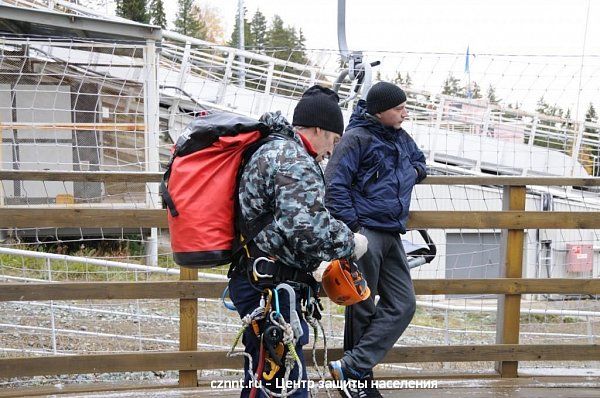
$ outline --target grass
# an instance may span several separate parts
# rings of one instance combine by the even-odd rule
[[[47,243],[37,242],[20,244],[10,247],[17,249],[89,258],[102,259],[145,265],[145,247],[139,235],[130,235],[118,240],[93,240],[66,242],[53,242]],[[155,273],[147,274],[142,271],[135,272],[128,270],[87,264],[83,262],[69,262],[57,260],[51,260],[52,279],[56,281],[97,281],[178,280],[177,275],[171,275]],[[15,276],[48,280],[47,260],[15,255],[0,254],[0,273],[9,276]],[[174,261],[170,251],[159,251],[158,260],[158,267],[177,270],[178,266]],[[224,275],[228,272],[228,265],[211,268],[203,268],[199,272]]]
[[[553,315],[547,314],[529,314],[527,315],[521,316],[521,324],[540,324],[545,323],[543,324],[552,323],[575,323],[580,322],[576,318],[565,316]]]
[[[138,236],[130,236],[123,240],[107,241],[84,241],[23,244],[11,247],[17,249],[49,253],[70,255],[80,257],[104,259],[144,265],[144,247]],[[69,262],[57,260],[51,260],[52,280],[59,281],[124,281],[147,280],[163,280],[176,279],[175,275],[152,274],[148,276],[143,272],[136,272],[127,270],[89,264],[82,262]],[[48,279],[48,267],[45,259],[32,258],[16,255],[0,254],[0,268],[4,275],[24,277],[38,279]],[[159,266],[172,268],[176,267],[170,254],[159,255]]]

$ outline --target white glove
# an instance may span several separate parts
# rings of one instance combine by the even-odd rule
[[[326,261],[322,261],[318,267],[318,268],[313,271],[312,274],[314,278],[317,282],[321,282],[322,280],[323,274],[327,268],[330,264],[330,262]]]
[[[359,233],[354,233],[354,238],[355,248],[353,253],[354,259],[358,260],[367,252],[368,246],[368,241],[367,237]]]

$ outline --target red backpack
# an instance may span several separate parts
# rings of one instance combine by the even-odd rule
[[[221,113],[217,113],[197,118],[188,125],[174,146],[172,156],[165,172],[161,186],[161,196],[168,209],[168,220],[174,260],[178,265],[193,268],[206,268],[230,263],[235,252],[236,238],[237,190],[243,166],[260,146],[267,141],[270,128],[263,123],[243,116]],[[251,241],[272,219],[272,214],[263,220],[254,223],[252,231],[244,233],[244,242]]]

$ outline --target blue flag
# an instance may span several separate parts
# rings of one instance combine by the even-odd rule
[[[465,74],[467,74],[468,79],[467,88],[466,86],[467,92],[467,98],[471,99],[472,98],[472,94],[470,76],[470,55],[469,46],[468,46],[466,51],[465,66]]]
[[[466,51],[465,68],[465,73],[470,73],[470,53],[469,46],[468,46]]]

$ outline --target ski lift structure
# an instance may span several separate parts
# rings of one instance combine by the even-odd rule
[[[368,62],[361,51],[349,51],[346,37],[346,25],[345,21],[346,9],[346,0],[338,0],[338,14],[337,23],[338,43],[340,55],[343,63],[348,65],[347,68],[343,69],[338,76],[333,85],[333,89],[337,94],[341,86],[344,81],[348,80],[352,83],[353,87],[347,97],[340,100],[340,106],[344,106],[358,98],[366,98],[367,95],[372,85],[372,69],[382,63],[380,61]],[[415,268],[424,264],[430,263],[436,257],[437,249],[432,239],[426,230],[417,230],[423,242],[416,243],[410,240],[401,239],[408,259],[409,268]]]

